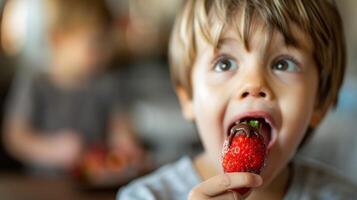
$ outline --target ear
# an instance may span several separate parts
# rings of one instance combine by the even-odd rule
[[[325,108],[315,108],[315,109],[312,115],[310,123],[310,126],[313,128],[317,127],[322,121],[324,118],[330,107],[328,106]]]
[[[194,119],[194,116],[192,99],[189,95],[187,91],[181,86],[177,86],[176,89],[177,96],[178,96],[181,107],[182,113],[185,119],[191,121],[195,120]]]

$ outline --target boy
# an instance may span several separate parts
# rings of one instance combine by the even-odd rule
[[[118,198],[122,200],[129,199],[285,199],[352,199],[356,197],[356,187],[340,178],[314,166],[306,166],[292,158],[302,142],[320,122],[328,111],[336,105],[338,92],[342,84],[345,68],[345,46],[341,19],[334,3],[327,0],[306,1],[302,0],[279,0],[275,1],[253,0],[188,0],[175,23],[170,45],[170,57],[173,82],[181,104],[184,117],[196,123],[204,148],[204,152],[192,160],[186,157],[174,164],[164,167],[152,175],[135,182],[120,191]],[[245,172],[223,173],[222,166],[222,146],[235,123],[247,118],[261,119],[269,122],[270,130],[268,139],[266,165],[259,175]],[[240,194],[236,189],[251,188],[250,192]]]
[[[83,152],[92,145],[108,145],[114,150],[127,155],[130,163],[140,159],[142,154],[142,149],[134,139],[129,121],[125,116],[124,108],[119,109],[119,102],[118,85],[114,78],[105,74],[105,66],[109,60],[111,55],[110,31],[112,22],[112,16],[104,1],[90,0],[76,0],[70,1],[56,0],[46,1],[45,2],[46,12],[45,16],[48,23],[48,37],[52,55],[49,69],[44,73],[34,75],[28,83],[22,84],[12,100],[7,118],[7,128],[5,132],[6,145],[12,154],[31,168],[33,172],[47,173],[56,173],[71,170],[77,165]]]

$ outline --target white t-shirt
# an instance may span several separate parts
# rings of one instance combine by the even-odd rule
[[[134,181],[127,186],[120,189],[117,196],[117,200],[186,200],[189,193],[194,186],[202,182],[196,171],[190,158],[186,156],[174,163],[162,167],[155,172],[151,174]],[[334,174],[320,165],[309,163],[300,159],[294,159],[292,167],[292,175],[291,184],[283,200],[348,200],[357,199],[357,186]]]

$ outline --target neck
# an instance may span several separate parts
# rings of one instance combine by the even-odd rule
[[[249,200],[262,199],[267,199],[265,200],[274,199],[282,199],[286,192],[287,187],[289,183],[289,176],[291,172],[290,171],[288,167],[287,167],[282,170],[282,171],[271,183],[263,188],[258,188],[251,193],[247,199]],[[198,173],[202,179],[202,180],[206,180],[212,177],[221,173],[218,169],[214,167],[211,162],[207,153],[203,153],[199,155],[194,159],[194,165]]]
[[[75,88],[81,86],[85,81],[84,77],[74,71],[69,67],[67,67],[66,63],[58,62],[53,62],[51,66],[50,73],[50,77],[53,82],[57,85],[61,87],[68,88]]]
[[[283,199],[283,198],[286,193],[287,189],[289,185],[289,179],[291,171],[290,171],[289,167],[285,167],[275,179],[268,185],[263,188],[258,189],[251,194],[248,199],[249,200],[262,199],[268,199],[266,200],[273,199]]]
[[[50,72],[50,78],[53,83],[61,88],[75,88],[80,87],[83,83],[83,82],[80,78],[76,78],[70,75],[68,75],[65,73]]]

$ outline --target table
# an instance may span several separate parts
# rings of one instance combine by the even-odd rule
[[[32,200],[55,200],[59,199],[64,200],[89,200],[93,199],[100,200],[111,200],[115,199],[117,188],[107,189],[86,189],[82,187],[72,179],[65,177],[40,177],[30,176],[25,174],[13,172],[0,172],[0,200],[21,200],[25,199]]]

